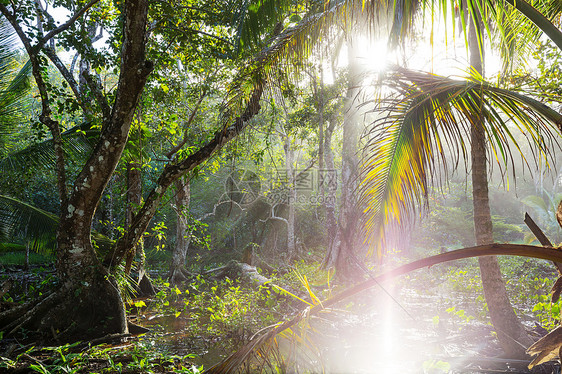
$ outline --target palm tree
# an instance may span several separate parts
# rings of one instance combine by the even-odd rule
[[[490,318],[495,329],[500,343],[507,357],[525,357],[525,348],[530,346],[533,342],[518,319],[511,305],[496,256],[483,256],[478,258],[484,293],[487,302]],[[488,183],[488,163],[486,149],[486,138],[483,119],[480,111],[474,117],[470,135],[471,143],[471,169],[473,202],[473,217],[476,242],[479,245],[489,244],[493,243],[493,228],[489,202]],[[478,38],[477,29],[482,29],[482,23],[479,17],[471,17],[469,23],[468,45],[470,57],[470,69],[484,78],[484,45],[484,38]],[[478,103],[478,108],[482,108],[482,103]]]
[[[535,100],[488,84],[476,75],[467,81],[455,81],[445,78],[396,69],[390,86],[399,92],[395,101],[387,101],[386,114],[371,135],[372,140],[368,148],[370,156],[366,163],[366,172],[363,184],[363,202],[366,206],[367,226],[371,236],[381,249],[380,240],[384,242],[386,226],[393,222],[403,225],[424,200],[430,180],[440,161],[445,163],[446,157],[445,149],[450,148],[466,157],[468,153],[462,136],[469,138],[473,128],[481,128],[478,141],[473,141],[474,146],[483,144],[482,135],[487,137],[497,158],[506,163],[511,159],[511,147],[520,148],[516,143],[510,145],[510,140],[514,140],[507,118],[512,118],[520,130],[527,133],[541,154],[548,154],[548,141],[554,138],[562,119],[559,114]],[[302,53],[321,32],[338,21],[349,27],[354,14],[367,14],[374,24],[374,15],[390,15],[394,20],[392,29],[401,32],[406,31],[413,14],[420,4],[429,4],[433,2],[396,2],[384,3],[376,1],[355,2],[351,1],[331,2],[320,12],[304,20],[293,31],[293,39],[301,42],[297,54]],[[552,39],[562,49],[562,34],[546,17],[524,1],[508,2],[485,2],[467,1],[470,18],[488,21],[492,17],[501,21],[519,19],[514,10],[523,14]],[[502,44],[504,52],[514,52],[513,38],[521,29],[514,28],[515,22],[506,22],[497,29],[511,42]],[[474,176],[485,174],[486,166],[485,159],[480,158],[480,172]],[[300,36],[299,27],[313,37],[308,39]],[[485,155],[484,150],[474,148],[473,152],[475,156]],[[482,28],[478,28],[477,38],[481,39],[484,33]],[[560,10],[552,7],[549,17]],[[485,180],[479,179],[476,188],[480,188]],[[463,13],[463,4],[456,4]],[[461,21],[466,24],[464,14]]]
[[[483,94],[479,97],[473,97],[470,107],[461,108],[466,111],[464,120],[470,124],[470,131],[464,135],[471,139],[471,157],[475,231],[477,244],[487,244],[493,242],[491,217],[488,200],[486,142],[486,121],[483,114]],[[524,348],[532,343],[511,307],[497,261],[494,257],[480,257],[479,261],[484,289],[492,321],[498,335],[499,340],[506,354],[513,357],[523,357],[525,353]],[[482,4],[479,10],[471,8],[469,3],[468,30],[468,42],[470,53],[470,63],[472,71],[481,78],[483,74],[483,28],[482,19],[490,19],[485,16],[498,10],[486,7],[490,4]],[[424,108],[428,111],[422,114],[416,109],[416,114],[421,114],[417,121],[430,121],[432,127],[438,128],[441,122],[449,121],[448,125],[458,126],[460,124],[450,120],[456,116],[448,112],[443,115],[444,108],[435,105],[433,109]],[[410,144],[413,153],[428,153],[432,158],[436,148],[426,147],[427,142],[435,141],[426,135],[418,139],[416,144]],[[513,37],[521,29],[509,28],[514,22],[506,22],[506,26],[500,24],[499,30]],[[368,183],[374,179],[369,178],[363,190],[367,196],[365,200],[369,200],[373,185]],[[426,171],[418,171],[417,177],[421,177],[422,190],[426,188]],[[544,151],[545,144],[539,131],[537,137],[532,138]],[[434,94],[431,89],[423,88],[424,93],[429,100],[434,100]],[[507,142],[501,149],[505,157],[511,157]],[[416,183],[409,180],[407,189],[416,189]],[[507,136],[503,130],[492,135],[503,137]],[[529,118],[525,113],[521,113],[519,118]],[[552,124],[557,122],[555,117],[550,119]],[[533,17],[538,20],[537,14],[532,13]],[[464,23],[465,17],[461,13],[461,19]],[[380,154],[375,151],[373,158]],[[413,106],[421,105],[418,101]],[[507,115],[511,114],[508,107]],[[460,10],[464,9],[460,3]],[[411,91],[406,95],[412,95]],[[526,11],[533,10],[525,8]]]

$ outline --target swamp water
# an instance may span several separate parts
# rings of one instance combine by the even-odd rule
[[[343,305],[308,320],[311,328],[304,333],[297,328],[293,329],[306,343],[296,346],[282,338],[278,339],[279,346],[286,359],[292,359],[296,364],[289,372],[363,373],[483,373],[526,373],[528,361],[504,360],[497,358],[502,351],[493,338],[491,325],[468,316],[475,311],[465,311],[459,307],[467,303],[466,296],[449,294],[445,300],[438,292],[429,293],[407,288],[394,288],[387,293],[377,290],[366,292],[352,301],[354,308],[347,308]],[[249,338],[250,334],[240,331],[232,336],[190,336],[187,326],[190,322],[189,316],[147,314],[136,322],[154,330],[145,337],[154,340],[156,349],[179,355],[195,354],[195,362],[207,368],[218,362],[233,351],[225,346],[240,345]],[[451,304],[459,308],[445,312]],[[224,344],[233,339],[239,340],[234,344]]]

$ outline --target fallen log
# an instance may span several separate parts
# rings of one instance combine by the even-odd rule
[[[234,279],[240,279],[241,281],[257,287],[264,286],[272,282],[270,279],[262,275],[258,272],[256,267],[243,262],[232,260],[224,266],[203,272],[206,275],[211,273],[213,278],[220,279],[227,277]]]
[[[307,296],[304,292],[300,292],[286,286],[282,287],[272,282],[272,280],[260,274],[255,266],[233,260],[224,265],[224,266],[206,271],[201,274],[208,275],[212,274],[212,278],[217,279],[222,279],[226,277],[233,279],[238,279],[242,282],[252,287],[269,289],[274,293],[279,295],[288,297],[292,300],[297,301],[305,305],[313,305],[306,301]]]

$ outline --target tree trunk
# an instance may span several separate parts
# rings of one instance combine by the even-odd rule
[[[120,159],[127,140],[134,112],[148,76],[152,69],[152,64],[145,59],[145,40],[148,5],[147,0],[129,0],[123,4],[123,36],[119,82],[110,116],[104,118],[100,139],[77,178],[69,196],[66,195],[66,188],[59,186],[61,213],[57,237],[58,248],[57,257],[57,272],[61,283],[56,297],[51,298],[58,301],[39,316],[38,329],[56,335],[59,340],[86,339],[111,333],[123,333],[128,331],[124,306],[118,286],[113,278],[98,260],[91,242],[92,219],[104,190]],[[47,95],[43,89],[42,101],[43,111],[40,120],[48,125],[55,139],[60,132],[59,125],[49,117],[51,112]],[[44,85],[39,62],[35,61],[33,65],[35,78],[39,85]],[[59,185],[65,180],[64,164],[57,174]],[[37,60],[37,56],[30,47],[30,60]],[[32,317],[23,324],[33,324]]]
[[[148,0],[125,0],[121,6],[121,19],[123,27],[119,77],[116,92],[111,97],[111,106],[100,89],[95,96],[103,114],[101,134],[89,158],[78,175],[69,193],[67,186],[64,154],[59,123],[52,118],[51,99],[43,75],[44,59],[39,57],[39,52],[46,51],[45,42],[65,28],[58,28],[33,44],[19,24],[18,15],[0,1],[0,11],[16,30],[30,58],[33,75],[41,98],[42,110],[39,119],[50,130],[53,137],[57,182],[61,211],[57,240],[58,245],[57,270],[61,283],[57,293],[47,297],[36,307],[10,323],[6,331],[12,331],[40,323],[42,331],[57,334],[59,339],[86,338],[112,333],[122,333],[127,331],[124,308],[118,286],[107,270],[114,268],[121,264],[130,248],[135,246],[142,237],[167,189],[176,179],[186,174],[243,131],[251,118],[259,112],[264,79],[258,80],[243,112],[216,132],[211,140],[182,161],[167,164],[140,210],[133,217],[129,228],[106,257],[103,266],[98,260],[90,239],[93,217],[102,195],[120,159],[129,135],[132,119],[148,76],[153,68],[153,64],[145,59],[148,5]],[[72,20],[76,20],[96,2],[91,2],[76,13]],[[0,313],[0,321],[6,321],[15,315],[9,312],[9,316]],[[268,48],[260,56],[273,52]]]
[[[331,145],[332,135],[335,128],[336,122],[335,118],[331,118],[329,125],[325,131],[324,142],[324,153],[326,170],[321,170],[322,184],[322,188],[325,192],[324,204],[326,209],[326,225],[328,242],[328,246],[323,265],[324,268],[335,268],[341,247],[340,243],[341,239],[337,224],[336,211],[336,206],[337,176],[335,172],[334,160],[334,156]]]
[[[26,244],[25,252],[24,265],[24,270],[29,270],[30,265],[29,261],[30,253],[30,245],[31,245],[29,241],[27,241]]]
[[[533,343],[517,318],[509,300],[498,262],[495,256],[478,257],[483,286],[491,320],[501,345],[506,355],[513,358],[526,358],[525,349]],[[486,136],[481,116],[475,120],[471,130],[471,151],[474,221],[476,241],[477,245],[493,244],[493,232],[489,201],[487,169]],[[476,28],[471,17],[469,28],[469,44],[471,68],[483,75],[482,60],[476,32]]]
[[[341,180],[342,180],[339,222],[340,249],[335,261],[336,273],[345,277],[352,274],[350,266],[356,243],[357,214],[356,209],[356,193],[358,177],[358,167],[359,161],[357,152],[358,148],[360,129],[356,99],[359,92],[360,80],[360,69],[357,57],[357,45],[350,36],[348,43],[349,81],[345,100],[343,130],[342,159],[342,165]]]
[[[187,279],[184,266],[186,261],[187,253],[190,242],[190,232],[188,226],[186,211],[188,211],[190,202],[190,183],[185,176],[174,182],[176,193],[174,197],[175,208],[177,220],[176,227],[176,241],[173,253],[169,276],[169,283],[176,286]]]
[[[289,135],[285,134],[283,135],[284,141],[285,163],[285,167],[287,175],[287,189],[288,199],[287,204],[288,208],[287,229],[287,250],[289,262],[292,262],[298,255],[295,240],[295,205],[297,200],[296,187],[296,172],[294,169],[294,151],[291,146]]]
[[[138,162],[131,161],[127,163],[127,204],[126,213],[125,228],[129,229],[134,214],[138,209],[142,201],[142,189],[141,166]],[[126,274],[130,274],[133,261],[138,248],[142,248],[143,242],[141,238],[135,247],[130,248],[126,256],[125,269]]]

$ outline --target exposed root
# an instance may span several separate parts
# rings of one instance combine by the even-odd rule
[[[179,285],[183,283],[188,281],[190,279],[188,275],[185,273],[188,273],[187,270],[183,271],[185,269],[182,267],[178,268],[174,268],[170,273],[168,277],[168,280],[171,285]]]
[[[171,285],[179,285],[183,283],[188,282],[195,278],[197,276],[196,275],[188,271],[185,267],[181,266],[170,271],[170,273],[168,277],[168,280]]]
[[[148,276],[148,275],[144,273],[141,278],[136,288],[137,290],[137,295],[140,297],[151,297],[155,295],[158,291],[153,285],[151,280]]]
[[[98,274],[90,278],[88,282],[76,284],[69,282],[63,284],[58,290],[34,303],[19,306],[0,314],[0,329],[8,336],[13,336],[23,329],[28,330],[39,335],[41,340],[58,343],[97,338],[104,335],[115,333],[127,333],[127,324],[124,308],[119,290],[113,278]]]
[[[0,313],[0,326],[1,326],[12,321],[23,313],[30,309],[37,301],[31,301],[24,304],[19,304],[15,306]],[[48,297],[48,295],[44,297]]]
[[[2,328],[2,331],[7,331],[7,337],[12,335],[22,328],[27,328],[36,323],[38,318],[44,315],[44,312],[52,308],[64,295],[64,291],[60,291],[51,294],[44,298],[33,307],[29,308],[31,304],[25,304],[28,310],[24,312],[25,309],[17,308],[17,312],[20,316]]]

